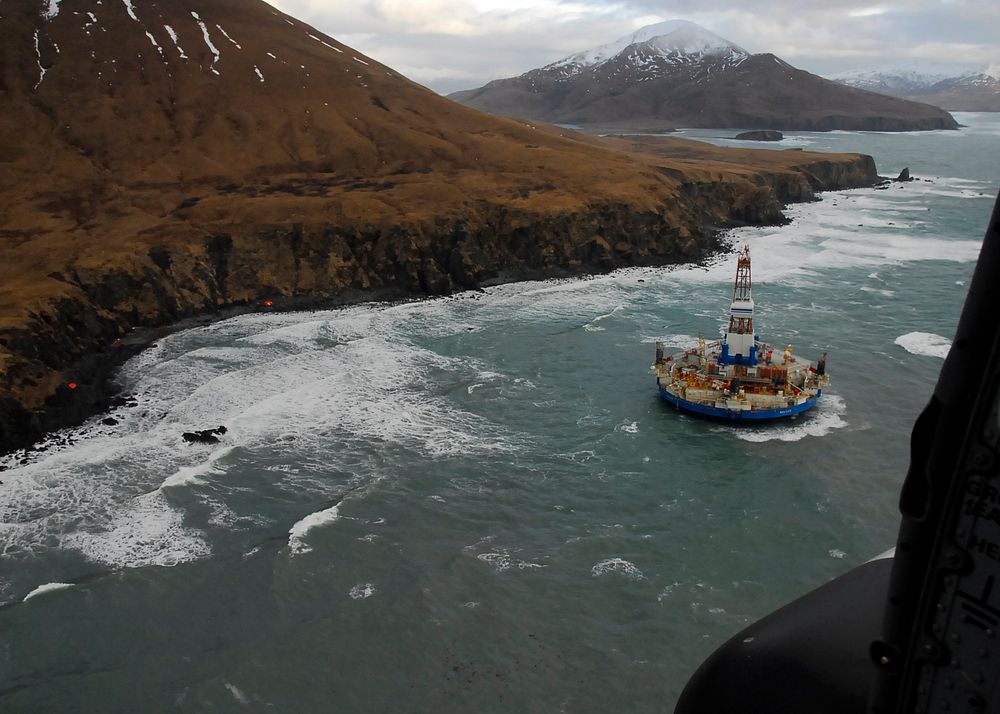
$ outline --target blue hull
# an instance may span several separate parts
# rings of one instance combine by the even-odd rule
[[[822,393],[800,404],[779,409],[735,411],[695,403],[678,397],[659,387],[660,394],[665,400],[679,408],[696,414],[729,421],[752,422],[789,417],[802,413],[815,406]]]

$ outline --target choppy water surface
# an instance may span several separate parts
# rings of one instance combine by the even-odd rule
[[[746,624],[892,545],[911,422],[929,395],[951,337],[998,184],[991,159],[1000,154],[1000,116],[963,114],[960,132],[792,134],[777,147],[871,152],[886,176],[908,165],[918,181],[900,187],[827,193],[819,203],[793,206],[790,226],[736,231],[731,241],[752,247],[759,333],[811,357],[828,350],[833,384],[818,411],[788,423],[737,429],[681,415],[659,400],[649,370],[655,339],[680,347],[723,328],[736,259],[729,254],[702,266],[628,271],[586,280],[514,284],[433,301],[308,313],[248,315],[168,337],[123,367],[122,379],[139,404],[75,430],[76,445],[49,449],[24,465],[9,461],[0,491],[0,709],[7,711],[510,711],[545,712],[668,711],[700,659]],[[180,433],[222,425],[228,429],[219,445],[189,445]],[[685,133],[732,145],[705,130]]]

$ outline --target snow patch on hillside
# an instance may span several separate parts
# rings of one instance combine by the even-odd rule
[[[320,38],[314,35],[307,33],[307,36],[323,45],[328,48],[338,52],[339,53],[343,54],[343,51],[336,47],[329,44]]]
[[[37,62],[40,72],[40,76],[37,83],[34,85],[33,90],[37,90],[44,79],[46,72],[46,70],[42,64],[39,42],[39,35],[38,30],[35,30],[34,35],[34,46],[37,58]]]
[[[200,17],[197,12],[191,10],[191,14],[201,28],[205,43],[213,54],[213,60],[211,70],[214,74],[219,75],[220,73],[215,69],[215,65],[221,57],[220,53],[216,46],[212,42],[207,27]]]
[[[131,19],[136,22],[139,22],[134,10],[134,7],[131,0],[122,0],[128,14]]]
[[[59,11],[59,4],[60,0],[47,0],[47,3],[42,12],[43,18],[47,21],[52,19],[58,15]]]
[[[147,37],[150,41],[153,46],[154,46],[161,56],[164,56],[163,48],[158,44],[154,36],[146,29],[145,33]]]
[[[180,45],[179,45],[177,33],[175,31],[170,25],[164,25],[164,29],[165,29],[175,45],[179,53],[180,59],[187,59],[187,56]]]
[[[229,41],[239,49],[242,49],[241,45],[234,40],[219,24],[216,24],[217,29],[223,34],[228,41]]]

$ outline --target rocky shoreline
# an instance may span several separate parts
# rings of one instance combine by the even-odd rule
[[[370,301],[419,299],[520,280],[580,276],[630,267],[696,262],[719,250],[719,231],[732,226],[784,223],[783,207],[786,203],[814,200],[818,191],[874,185],[878,178],[872,158],[856,155],[833,157],[795,153],[798,164],[793,169],[761,170],[750,176],[722,172],[678,173],[679,191],[675,200],[647,207],[622,200],[564,210],[538,208],[544,201],[525,206],[484,202],[466,214],[390,222],[323,221],[278,224],[212,225],[195,214],[188,220],[200,230],[158,235],[125,259],[88,271],[81,269],[48,275],[61,291],[21,324],[0,329],[0,343],[6,367],[0,391],[0,452],[29,448],[53,430],[77,424],[123,399],[113,378],[121,363],[167,333],[250,311],[316,309]],[[194,203],[211,208],[212,194]],[[656,146],[643,146],[643,154],[655,153]]]
[[[16,5],[0,19],[5,110],[0,116],[0,293],[0,452],[30,446],[52,430],[79,422],[112,403],[115,367],[164,331],[245,310],[325,306],[370,300],[422,298],[515,280],[600,273],[631,265],[658,265],[696,260],[717,248],[716,231],[734,225],[782,222],[782,204],[813,199],[817,191],[875,184],[877,176],[870,156],[733,149],[666,137],[608,139],[547,124],[497,118],[445,99],[380,63],[257,0],[223,6],[207,6],[197,23],[183,4],[135,9],[134,18],[119,5],[92,7],[102,30],[90,33],[72,12],[46,13],[43,4]],[[186,28],[189,55],[149,53],[150,35],[135,16],[161,27]],[[220,73],[199,21],[241,37]],[[107,72],[80,71],[98,62]]]

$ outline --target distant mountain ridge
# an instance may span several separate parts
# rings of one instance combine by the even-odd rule
[[[1000,63],[983,67],[967,68],[963,72],[941,68],[886,67],[866,70],[857,70],[830,75],[829,79],[847,86],[927,103],[953,111],[1000,111]]]
[[[685,127],[766,128],[784,130],[909,130],[957,128],[955,120],[939,108],[850,88],[797,69],[772,54],[750,54],[745,49],[691,22],[675,20],[648,26],[616,41],[568,57],[513,78],[496,80],[480,88],[450,94],[451,99],[496,114],[595,128],[657,130]]]

